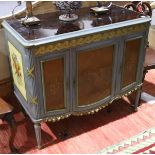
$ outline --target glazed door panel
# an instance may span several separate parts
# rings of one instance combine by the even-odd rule
[[[67,54],[60,54],[62,55],[57,55],[51,58],[46,59],[41,62],[42,78],[43,92],[43,96],[45,113],[47,113],[47,114],[51,112],[57,114],[63,113],[69,111],[69,85],[68,87],[69,79],[69,73],[68,58]]]
[[[116,44],[110,44],[108,45],[103,46],[103,45],[99,46],[96,48],[83,49],[76,52],[75,60],[76,64],[75,82],[74,81],[75,95],[74,101],[75,99],[74,110],[76,111],[80,110],[82,108],[88,110],[86,109],[92,108],[105,102],[113,95],[114,85],[113,77],[114,73],[115,54]]]
[[[138,70],[141,69],[143,64],[141,63],[144,56],[142,56],[142,51],[144,43],[144,41],[143,37],[134,37],[136,38],[132,38],[125,40],[123,55],[122,67],[121,78],[121,90],[125,90],[139,83],[140,82],[139,75],[141,74],[142,70]]]

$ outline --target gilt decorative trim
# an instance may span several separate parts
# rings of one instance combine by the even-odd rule
[[[127,27],[125,27],[117,29],[112,30],[104,31],[103,32],[90,35],[87,35],[79,38],[75,38],[71,40],[67,40],[60,42],[53,43],[46,45],[38,47],[35,48],[35,55],[37,56],[61,50],[71,48],[82,45],[86,44],[103,40],[110,39],[116,37],[118,37],[124,35],[130,34],[135,32],[139,32],[146,29],[148,26],[148,24],[144,23],[146,24],[140,24]]]
[[[31,104],[36,104],[34,105],[38,104],[38,100],[36,96],[34,97],[30,97],[30,99],[29,99]]]
[[[93,114],[101,110],[106,107],[112,103],[114,102],[112,101],[122,98],[123,96],[127,96],[129,95],[133,92],[139,89],[140,89],[143,84],[144,83],[142,83],[138,85],[133,89],[128,92],[125,93],[117,96],[115,98],[111,99],[111,101],[90,111],[84,112],[77,112],[69,113],[64,115],[60,115],[56,117],[54,116],[55,117],[50,117],[49,119],[49,117],[42,120],[39,121],[41,122],[45,122],[43,121],[47,122],[51,122],[50,121],[54,122],[59,121],[63,119],[67,118],[72,115],[79,116],[88,115]]]
[[[34,70],[34,66],[29,69],[27,69],[27,76],[34,78],[34,73],[33,75]]]

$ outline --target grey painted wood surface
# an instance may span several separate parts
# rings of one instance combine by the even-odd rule
[[[92,44],[88,44],[73,48],[65,49],[67,50],[57,51],[39,56],[35,56],[33,52],[34,47],[26,48],[20,43],[17,38],[7,31],[6,32],[7,36],[7,40],[13,44],[17,49],[21,53],[24,66],[24,76],[26,85],[26,89],[28,101],[26,102],[23,97],[15,86],[15,90],[16,94],[22,103],[21,103],[33,121],[36,122],[49,117],[62,115],[67,113],[72,114],[70,113],[80,112],[85,111],[83,112],[89,111],[103,104],[108,102],[117,95],[122,94],[129,91],[141,83],[143,62],[145,55],[145,47],[147,35],[147,31],[140,32],[131,34],[126,36],[122,36],[118,37],[108,40],[99,41]],[[115,56],[113,64],[112,87],[112,91],[110,96],[102,99],[102,100],[95,103],[90,103],[90,105],[82,107],[78,107],[76,101],[76,89],[73,85],[73,81],[76,81],[76,70],[77,66],[76,59],[76,54],[80,52],[84,52],[88,50],[101,47],[107,46],[110,45],[114,45],[115,49]],[[64,77],[65,85],[64,93],[65,91],[65,109],[57,110],[50,111],[46,112],[45,103],[44,85],[42,77],[43,72],[42,67],[42,63],[45,61],[54,59],[57,58],[64,58],[65,62],[64,67],[65,73]],[[121,73],[122,71],[121,64],[122,66],[124,47],[124,43],[128,40],[133,40],[136,38],[141,38],[141,49],[139,57],[137,75],[136,81],[130,85],[126,87],[121,90]],[[34,77],[27,76],[27,70],[33,67],[34,65]],[[32,104],[29,98],[36,96],[38,104]],[[69,82],[69,87],[65,84]]]

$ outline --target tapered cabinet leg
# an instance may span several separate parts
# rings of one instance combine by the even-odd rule
[[[35,123],[34,125],[36,137],[38,150],[39,149],[41,149],[41,124],[40,123]]]
[[[134,106],[134,111],[136,112],[138,107],[141,94],[141,89],[140,89],[136,91],[138,92],[137,93]]]

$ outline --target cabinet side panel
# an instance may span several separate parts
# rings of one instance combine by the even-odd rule
[[[23,64],[22,57],[19,51],[9,42],[8,43],[10,55],[11,66],[12,70],[13,78],[14,83],[22,95],[25,99],[26,100],[27,100],[26,91],[25,84],[24,73],[23,68]]]
[[[122,80],[122,88],[123,88],[135,82],[136,82],[136,78],[138,65],[139,59],[140,49],[141,43],[141,39],[136,39],[128,41],[127,41],[125,46],[124,55],[123,65]]]
[[[42,66],[43,70],[43,76],[44,94],[46,110],[48,111],[62,109],[65,107],[64,96],[64,58],[57,58],[59,59],[55,59],[43,62]]]
[[[108,46],[110,47],[106,47],[93,50],[84,52],[80,52],[77,57],[77,65],[78,63],[77,74],[78,78],[77,85],[77,96],[78,104],[79,106],[91,104],[101,100],[104,98],[109,96],[110,94],[111,96],[112,80],[113,64],[114,46]]]

